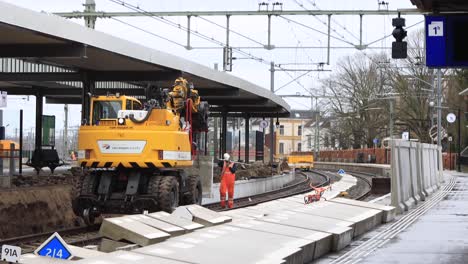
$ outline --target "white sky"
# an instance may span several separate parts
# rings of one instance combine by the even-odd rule
[[[222,49],[201,50],[197,49],[188,51],[181,47],[137,30],[110,19],[98,19],[96,30],[120,37],[212,67],[217,62],[222,69]],[[194,11],[217,10],[258,10],[259,0],[197,0],[161,0],[157,1],[143,0],[127,0],[128,3],[138,5],[145,11]],[[272,21],[272,44],[278,46],[327,46],[327,37],[304,27],[289,23],[282,18],[274,17]],[[327,49],[278,49],[271,51],[259,49],[246,50],[254,55],[276,63],[316,63],[326,61]],[[283,2],[283,9],[294,10],[302,10],[299,4],[311,10],[319,9],[354,10],[378,8],[378,0],[276,0],[268,2]],[[19,109],[25,109],[25,129],[34,125],[34,99],[32,95],[29,102],[18,97],[10,97],[9,104],[4,111],[4,125],[11,124],[6,128],[7,134],[13,135],[18,125]],[[234,60],[233,74],[269,89],[270,74],[268,65],[251,60]],[[50,12],[65,12],[83,9],[83,0],[3,0],[32,10]],[[231,29],[266,44],[267,40],[267,18],[262,16],[257,17],[231,17]],[[129,23],[166,37],[183,45],[186,45],[186,33],[150,18],[142,17],[138,18],[118,18]],[[363,44],[374,41],[390,34],[393,29],[390,16],[364,16]],[[331,34],[340,38],[344,36],[346,40],[358,44],[359,30],[359,16],[334,16],[332,26],[335,31]],[[280,90],[277,94],[288,94],[305,93],[303,86],[307,89],[320,89],[320,80],[329,76],[327,72],[313,72],[300,79],[301,85],[294,83]],[[198,18],[192,18],[192,29],[225,43],[225,30]],[[327,17],[297,16],[288,17],[318,30],[326,31],[327,27],[319,20],[326,21]],[[362,52],[354,49],[334,49],[331,53],[331,65],[326,68],[333,70],[339,59],[357,53],[363,56]],[[64,120],[63,105],[45,105],[44,114],[56,115],[56,128],[61,129]],[[97,11],[131,11],[114,3],[109,0],[96,0]],[[286,73],[277,72],[275,79],[276,89],[291,81],[291,76],[296,77],[304,72],[291,72],[289,77]],[[231,33],[230,40],[231,46],[260,46],[257,44]],[[293,109],[310,109],[309,99],[286,99]],[[387,0],[390,9],[414,8],[409,0]],[[80,106],[70,106],[70,126],[79,124]],[[204,47],[216,45],[192,36],[192,46]],[[407,26],[422,21],[423,16],[405,16]],[[389,47],[394,38],[390,37],[373,45],[372,47]],[[186,26],[186,17],[171,17],[170,20]],[[204,17],[224,26],[225,17]],[[350,47],[345,43],[332,39],[331,46]],[[303,66],[283,66],[289,68],[315,68],[315,65]],[[419,28],[424,27],[422,23],[409,30],[410,34]],[[366,50],[367,55],[381,50]],[[83,20],[73,20],[80,24],[84,24]],[[234,57],[244,57],[235,53]]]

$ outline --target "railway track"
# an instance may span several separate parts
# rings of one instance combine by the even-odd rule
[[[364,173],[351,171],[347,171],[347,175],[348,174],[356,178],[358,182],[357,183],[355,187],[351,188],[349,192],[350,198],[357,200],[363,200],[367,198],[367,197],[371,195],[372,187],[372,177],[375,177],[375,175]],[[331,172],[326,170],[317,170],[320,171],[326,174],[335,174],[335,172]]]
[[[255,205],[261,203],[295,195],[305,193],[311,191],[309,184],[319,187],[325,186],[329,184],[334,173],[325,171],[314,170],[306,173],[302,172],[296,172],[296,179],[291,183],[280,189],[245,198],[235,199],[235,208],[241,208]],[[0,240],[0,245],[6,244],[20,246],[24,253],[31,253],[46,239],[57,231],[69,245],[84,246],[98,243],[102,237],[98,234],[99,225],[95,225],[88,227],[81,227],[65,229],[54,231]],[[358,200],[363,199],[369,195],[371,190],[371,186],[370,175],[354,172],[350,173],[360,181],[362,185],[366,186],[365,191],[358,196],[353,198]],[[218,203],[203,205],[207,208],[218,212],[223,211],[232,209],[222,209]]]
[[[296,172],[296,178],[294,182],[280,189],[260,194],[253,196],[242,198],[237,199],[234,201],[235,207],[234,209],[257,205],[257,204],[274,200],[303,193],[311,191],[309,184],[311,183],[315,186],[321,187],[329,184],[330,179],[326,174],[319,172],[314,171],[306,173],[300,172]],[[219,203],[214,203],[203,206],[207,208],[218,212],[223,211],[232,210],[232,209],[224,208],[224,209],[220,207]],[[313,175],[319,176],[320,180],[310,177]]]

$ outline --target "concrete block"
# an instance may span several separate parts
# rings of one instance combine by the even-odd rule
[[[106,218],[104,219],[99,232],[103,236],[117,241],[122,240],[126,240],[141,246],[145,246],[160,242],[170,237],[170,234],[164,232],[127,217],[118,217],[116,218]]]
[[[361,207],[374,209],[382,211],[382,223],[387,223],[392,221],[396,216],[396,212],[395,207],[382,205],[380,204],[366,202],[349,199],[341,198],[335,198],[329,201],[332,202],[344,204]]]
[[[203,228],[204,226],[200,224],[193,222],[190,220],[171,214],[169,214],[165,212],[158,212],[154,213],[148,214],[149,217],[155,218],[161,221],[177,226],[186,230],[186,232],[190,232],[197,229]]]
[[[115,241],[110,239],[104,238],[102,238],[99,247],[99,251],[107,253],[113,252],[117,250],[117,248],[124,247],[124,246],[133,245],[131,244],[119,241]]]
[[[323,201],[297,207],[297,204],[287,201],[280,200],[279,202],[284,204],[282,208],[289,210],[300,212],[304,213],[328,218],[337,219],[353,223],[354,232],[353,237],[358,236],[372,229],[376,226],[382,223],[382,211],[369,208],[358,207],[345,204],[333,203]]]
[[[69,248],[72,253],[73,256],[74,254],[74,260],[90,258],[100,256],[107,254],[106,253],[84,248],[71,245],[68,245]]]
[[[152,227],[167,233],[171,235],[171,236],[175,236],[183,234],[186,230],[182,228],[165,222],[149,216],[145,215],[132,215],[130,216],[126,216],[131,219],[135,220]]]
[[[302,258],[305,262],[309,262],[322,256],[330,252],[332,244],[332,235],[328,233],[285,225],[281,224],[264,222],[260,222],[256,220],[247,220],[237,220],[227,224],[227,225],[242,228],[250,229],[258,231],[276,234],[298,238],[312,241],[313,243],[307,245],[302,247]]]
[[[309,214],[297,211],[287,212],[286,208],[282,213],[278,213],[273,210],[266,212],[267,216],[256,219],[259,221],[280,224],[311,230],[323,232],[332,234],[332,251],[338,251],[350,244],[354,233],[354,223],[352,222]],[[265,211],[265,209],[250,207],[253,210],[260,210]]]
[[[186,206],[186,208],[190,213],[193,217],[193,221],[202,225],[207,226],[216,225],[226,223],[232,221],[232,218],[228,216],[223,215],[208,209],[198,205],[190,205]]]
[[[128,245],[116,248],[116,251],[131,251],[136,249],[140,247],[139,246],[135,244],[130,244]]]
[[[263,232],[251,229],[232,226],[228,224],[201,229],[186,235],[173,238],[161,243],[138,249],[133,251],[147,255],[156,256],[193,263],[202,263],[206,264],[215,263],[231,264],[246,263],[288,263],[304,263],[302,258],[303,254],[303,248],[307,248],[313,241],[300,238],[276,234],[269,232]],[[256,221],[256,225],[261,225],[261,221]]]

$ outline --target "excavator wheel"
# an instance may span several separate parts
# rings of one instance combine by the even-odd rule
[[[190,193],[184,195],[183,199],[183,203],[187,205],[192,204],[196,204],[201,205],[202,199],[202,186],[200,178],[198,175],[190,175],[188,179],[188,182]]]
[[[158,197],[157,198],[158,203],[161,210],[166,212],[171,213],[179,206],[179,184],[175,176],[162,176],[160,181]]]
[[[163,177],[159,176],[152,176],[149,180],[148,185],[147,194],[153,196],[156,201],[158,201],[159,194],[160,190],[160,184]],[[160,207],[159,203],[158,206],[156,209],[156,210],[160,210],[159,205]],[[151,210],[150,212],[152,212]]]

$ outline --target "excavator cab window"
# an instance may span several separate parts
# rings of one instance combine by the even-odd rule
[[[93,124],[98,125],[100,120],[105,119],[117,119],[117,117],[118,111],[122,109],[122,102],[120,101],[94,101],[93,106]]]
[[[138,101],[132,100],[126,100],[126,110],[142,110],[142,105]]]

